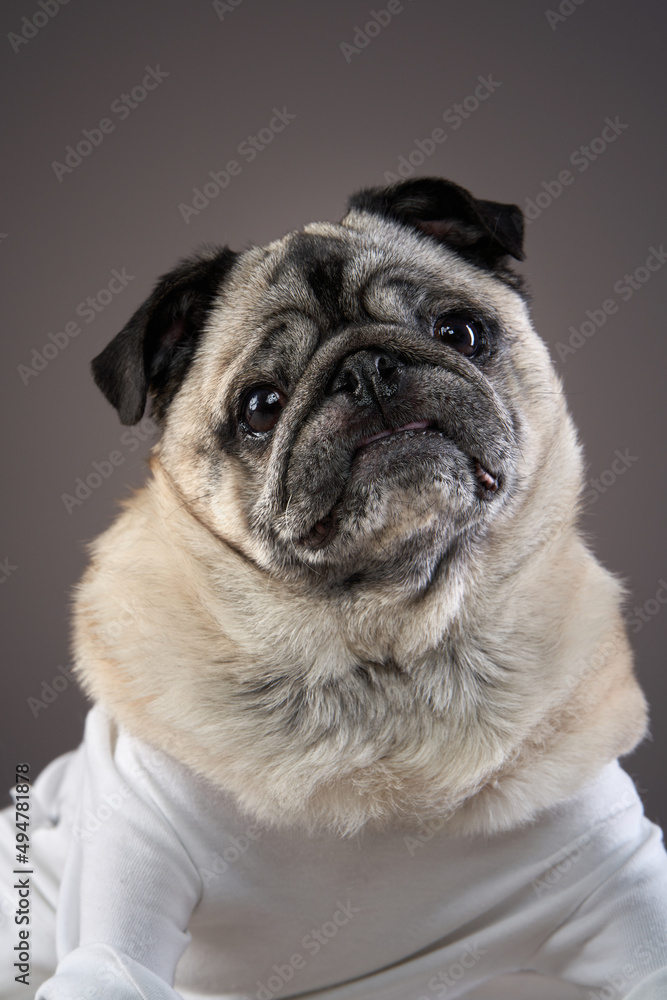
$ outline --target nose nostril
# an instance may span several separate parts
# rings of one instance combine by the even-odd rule
[[[358,378],[355,373],[349,370],[343,370],[339,375],[333,386],[333,392],[343,392],[353,394],[359,390],[360,383]]]
[[[369,402],[380,397],[385,398],[397,391],[402,366],[393,356],[377,348],[373,350],[359,351],[343,360],[328,389],[332,393],[346,393],[359,402]]]
[[[383,353],[378,353],[374,359],[376,370],[380,376],[384,376],[396,370],[398,364],[391,357]]]

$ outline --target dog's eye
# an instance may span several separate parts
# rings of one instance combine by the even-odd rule
[[[256,387],[246,395],[243,407],[243,419],[248,428],[257,433],[269,432],[276,425],[286,401],[284,394],[274,387]]]
[[[433,336],[449,346],[466,357],[471,358],[478,354],[481,349],[483,343],[481,325],[467,316],[446,315],[437,318],[433,327]]]

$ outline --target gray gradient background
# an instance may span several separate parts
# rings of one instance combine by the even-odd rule
[[[374,8],[373,3],[244,1],[221,21],[210,2],[159,0],[131,5],[72,0],[16,54],[5,37],[38,9],[36,1],[4,3],[0,47],[4,83],[4,192],[0,244],[6,291],[2,345],[5,508],[0,556],[16,568],[0,585],[0,604],[4,617],[0,788],[11,785],[14,762],[27,759],[36,773],[52,757],[78,744],[87,705],[72,684],[35,717],[29,704],[68,662],[68,597],[86,562],[85,544],[111,522],[119,499],[144,477],[147,443],[134,451],[120,440],[124,429],[89,377],[89,361],[118,331],[161,273],[202,241],[227,242],[235,248],[272,239],[313,219],[339,219],[351,191],[379,182],[434,129],[442,126],[449,136],[415,173],[450,177],[481,197],[523,205],[563,169],[572,168],[576,180],[528,227],[526,240],[536,327],[551,347],[585,446],[591,478],[609,469],[619,448],[637,459],[590,507],[583,524],[601,561],[629,582],[629,610],[653,598],[667,572],[664,542],[664,274],[660,270],[624,304],[612,285],[645,263],[649,247],[667,239],[664,211],[664,6],[644,0],[626,4],[587,0],[553,30],[540,3],[443,2],[414,0],[348,64],[340,49]],[[639,676],[652,704],[653,737],[625,762],[642,790],[650,818],[667,822],[663,769],[666,748],[664,654],[667,612],[661,607],[632,638]],[[185,225],[177,206],[237,154],[238,143],[268,124],[275,105],[297,116],[196,219]],[[42,371],[24,385],[16,369],[75,317],[77,304],[107,285],[111,270],[125,268],[135,279]],[[563,364],[553,348],[610,296],[620,302],[618,312]],[[116,129],[61,183],[50,165],[107,115]],[[125,461],[85,502],[68,514],[61,497],[117,448]],[[142,81],[146,65],[158,65],[170,75],[124,122],[108,112],[112,101]],[[608,115],[629,126],[582,174],[568,162],[575,149],[599,136]],[[473,92],[480,73],[502,84],[456,131],[442,121],[443,112]]]

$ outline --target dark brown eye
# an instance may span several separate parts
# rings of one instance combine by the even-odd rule
[[[243,420],[250,430],[257,433],[263,433],[272,430],[279,418],[286,401],[284,394],[274,387],[258,387],[253,389],[247,394],[243,407]]]
[[[440,317],[435,321],[433,329],[433,336],[449,346],[466,357],[471,358],[478,354],[482,346],[482,333],[480,324],[468,317],[452,315]]]

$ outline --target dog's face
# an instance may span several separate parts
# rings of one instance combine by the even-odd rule
[[[522,258],[519,209],[476,199],[449,182],[425,179],[356,195],[341,225],[313,224],[264,248],[207,251],[167,274],[125,328],[93,363],[95,378],[126,424],[140,420],[149,394],[164,433],[154,451],[153,476],[94,547],[93,563],[80,589],[75,618],[76,665],[87,691],[134,732],[233,792],[248,810],[273,822],[319,824],[350,832],[369,820],[448,813],[470,831],[506,828],[566,795],[641,736],[645,711],[618,616],[619,586],[584,548],[575,521],[582,474],[580,448],[545,346],[533,330],[518,280],[508,267],[509,258]]]
[[[470,549],[506,507],[522,495],[561,409],[554,401],[555,383],[544,347],[532,330],[517,282],[505,266],[509,256],[522,257],[519,209],[478,200],[445,181],[418,181],[356,196],[342,225],[313,224],[270,245],[237,255],[225,250],[202,255],[167,276],[128,326],[95,362],[96,379],[128,423],[140,419],[147,390],[165,427],[160,449],[161,461],[184,497],[208,527],[268,571],[289,580],[306,579],[309,586],[352,590],[369,585],[419,592]]]

